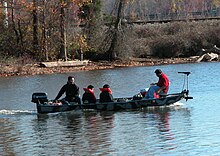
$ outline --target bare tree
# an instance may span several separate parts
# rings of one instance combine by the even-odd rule
[[[38,40],[38,21],[37,6],[37,1],[35,0],[33,0],[33,9],[32,13],[33,17],[33,49],[36,54],[38,51],[38,45],[39,47],[38,43],[39,45]]]
[[[116,20],[114,25],[114,29],[112,31],[112,36],[113,34],[110,46],[108,50],[107,49],[107,53],[109,54],[109,59],[110,61],[114,61],[117,57],[117,47],[116,49],[118,42],[118,38],[120,26],[121,25],[122,15],[125,3],[125,0],[119,0],[117,12],[117,15]],[[116,2],[117,4],[117,1]]]
[[[46,9],[46,4],[47,0],[43,0],[43,8],[42,12],[43,10],[42,17],[43,15],[42,22],[42,47],[41,52],[42,50],[43,55],[45,55],[46,62],[47,61],[49,60],[48,56],[47,43],[47,35],[46,20],[46,13],[45,15]]]
[[[61,40],[60,45],[61,43],[60,48],[60,58],[65,59],[63,60],[67,61],[67,57],[66,44],[66,36],[65,21],[65,0],[60,0],[60,30]]]
[[[8,28],[8,4],[6,0],[2,0],[3,6],[4,22],[4,27],[7,28]]]
[[[14,16],[15,18],[14,9],[14,0],[12,0],[11,5],[11,14],[12,26],[15,33],[17,43],[18,45],[20,41],[19,34],[18,30],[17,30],[15,21]]]

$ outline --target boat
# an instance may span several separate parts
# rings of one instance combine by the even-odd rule
[[[75,110],[80,109],[79,105],[74,102],[73,103],[68,102],[48,100],[47,95],[47,93],[41,92],[37,92],[32,94],[32,102],[35,103],[36,103],[37,108],[37,112],[41,114],[48,113],[63,112]]]
[[[32,102],[36,104],[37,108],[37,112],[41,114],[46,113],[64,112],[68,111],[79,110],[91,110],[106,111],[117,111],[122,110],[137,109],[147,107],[158,106],[165,106],[173,104],[183,99],[192,99],[194,98],[189,96],[188,81],[188,77],[190,73],[191,72],[177,72],[181,74],[185,74],[187,78],[187,88],[182,90],[180,93],[176,93],[164,95],[159,97],[159,98],[148,99],[142,98],[137,99],[133,97],[123,98],[114,98],[113,102],[107,102],[101,103],[98,98],[96,103],[89,103],[79,104],[75,102],[59,101],[48,100],[47,95],[47,93],[41,92],[33,93],[32,96]],[[185,78],[184,80],[184,87],[185,85]]]

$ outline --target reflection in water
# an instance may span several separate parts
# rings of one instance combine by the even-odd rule
[[[64,153],[70,155],[89,155],[93,153],[97,153],[107,154],[110,143],[110,136],[111,130],[113,126],[114,117],[112,113],[86,112],[82,112],[78,114],[68,112],[66,113],[61,113],[45,115],[38,115],[37,118],[32,121],[35,138],[36,142],[35,143],[35,150],[36,150],[43,155],[47,155],[48,153]],[[50,150],[48,151],[48,145],[50,146]]]
[[[154,109],[145,109],[142,115],[145,117],[147,117],[152,121],[154,121],[155,125],[154,125],[159,131],[158,136],[163,143],[166,142],[166,144],[157,145],[162,147],[160,148],[172,150],[173,149],[177,146],[171,142],[174,138],[174,136],[170,130],[170,125],[169,121],[170,117],[170,109],[168,107],[162,108],[155,107]]]
[[[103,155],[107,155],[109,151],[108,152],[109,147],[111,144],[111,140],[110,136],[112,128],[113,128],[114,116],[112,112],[100,112],[102,113],[96,112],[93,113],[89,112],[85,112],[85,116],[84,121],[86,126],[84,128],[87,130],[84,132],[84,136],[83,138],[86,143],[87,143],[88,147],[85,147],[90,154],[93,154],[98,153]]]
[[[51,155],[55,155],[58,153],[65,153],[74,154],[74,145],[76,141],[75,139],[74,141],[76,133],[78,135],[80,131],[82,125],[81,124],[81,115],[79,114],[65,113],[60,113],[62,114],[56,113],[58,114],[50,114],[46,115],[42,114],[38,115],[37,118],[32,121],[36,142],[35,147],[36,152],[38,151],[42,155],[46,155],[50,154]]]
[[[155,133],[155,130],[154,133],[154,137],[159,139],[155,145],[157,146],[157,148],[169,151],[170,150],[175,150],[178,146],[178,142],[179,141],[175,140],[177,136],[176,137],[174,133],[171,132],[173,131],[176,133],[173,128],[172,122],[176,124],[175,120],[179,118],[181,121],[182,126],[186,128],[187,127],[186,123],[191,125],[189,119],[191,115],[190,114],[190,110],[186,108],[184,108],[177,106],[172,106],[168,107],[160,107],[146,108],[142,111],[141,116],[144,118],[146,118],[152,122],[151,126],[157,128],[159,133]],[[187,128],[186,130],[184,133],[188,134],[187,133]],[[188,120],[188,121],[187,122],[184,120]],[[183,116],[179,115],[182,114]]]
[[[16,153],[13,149],[14,144],[16,141],[17,134],[15,134],[16,130],[16,123],[14,123],[7,118],[0,118],[0,135],[1,133],[0,138],[0,153],[4,155],[15,155]]]
[[[220,88],[219,70],[220,63],[202,63],[198,64],[190,64],[170,65],[155,67],[119,68],[121,69],[93,71],[87,71],[64,74],[42,75],[23,77],[0,78],[0,155],[20,155],[24,156],[35,155],[197,155],[220,155],[219,148],[220,145],[218,137],[220,135],[219,128],[220,119],[219,116],[219,93],[215,91]],[[66,76],[73,75],[82,92],[82,88],[90,84],[94,84],[97,97],[100,91],[97,89],[105,83],[109,83],[113,91],[114,97],[126,97],[134,95],[142,88],[146,88],[149,83],[158,79],[152,75],[156,67],[160,68],[169,75],[171,82],[170,93],[182,90],[182,75],[177,74],[178,71],[191,71],[190,80],[190,94],[195,98],[185,103],[183,100],[183,105],[179,107],[166,107],[132,111],[110,112],[75,112],[59,113],[43,115],[37,115],[36,110],[36,105],[30,102],[32,92],[47,92],[49,99],[54,98],[60,88],[66,81]]]
[[[16,154],[21,153],[28,155],[29,152],[33,155],[84,155],[102,155],[115,154],[122,155],[127,154],[128,150],[131,155],[147,153],[150,154],[167,154],[170,149],[172,151],[176,149],[179,143],[176,134],[178,131],[178,123],[181,122],[181,126],[187,128],[189,122],[190,111],[185,108],[173,109],[177,107],[169,108],[170,107],[158,108],[153,109],[145,109],[141,111],[103,112],[90,111],[80,112],[69,112],[63,113],[30,115],[12,116],[14,121],[14,117],[18,117],[17,122],[10,122],[10,119],[6,119],[2,118],[0,121],[3,126],[1,129],[1,138],[0,146],[5,155],[8,153]],[[23,149],[28,149],[24,153]]]

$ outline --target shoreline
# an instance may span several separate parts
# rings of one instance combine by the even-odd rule
[[[161,59],[156,59],[136,58],[131,59],[128,61],[118,61],[110,62],[106,61],[92,62],[90,61],[87,66],[75,67],[52,67],[48,68],[39,66],[39,63],[20,65],[0,65],[1,69],[0,70],[0,77],[21,76],[29,76],[47,74],[72,73],[71,72],[85,71],[98,70],[109,69],[125,67],[133,67],[150,66],[163,65],[174,64],[195,63],[196,63],[196,59],[192,57],[188,58],[181,58]]]

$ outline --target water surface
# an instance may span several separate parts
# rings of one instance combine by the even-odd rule
[[[201,63],[197,64],[185,64],[148,67],[120,68],[116,69],[92,71],[86,71],[64,74],[43,75],[0,78],[0,151],[1,155],[19,155],[23,156],[36,155],[141,155],[220,155],[220,142],[219,140],[220,132],[219,128],[220,124],[219,94],[220,84],[219,73],[220,63]],[[81,96],[83,92],[82,88],[90,84],[95,86],[96,97],[99,95],[99,88],[108,83],[113,91],[113,97],[130,97],[137,93],[140,89],[148,87],[151,82],[156,82],[157,78],[154,74],[155,68],[161,68],[169,77],[171,84],[169,93],[182,91],[184,76],[176,73],[179,71],[189,71],[193,73],[189,76],[189,85],[190,93],[195,99],[185,102],[184,100],[170,107],[152,108],[132,111],[108,112],[97,112],[93,111],[89,112],[76,111],[43,115],[37,114],[35,104],[31,103],[31,96],[33,92],[47,92],[49,99],[54,99],[59,90],[66,81],[67,77],[70,75],[74,76],[77,84],[80,88]]]

